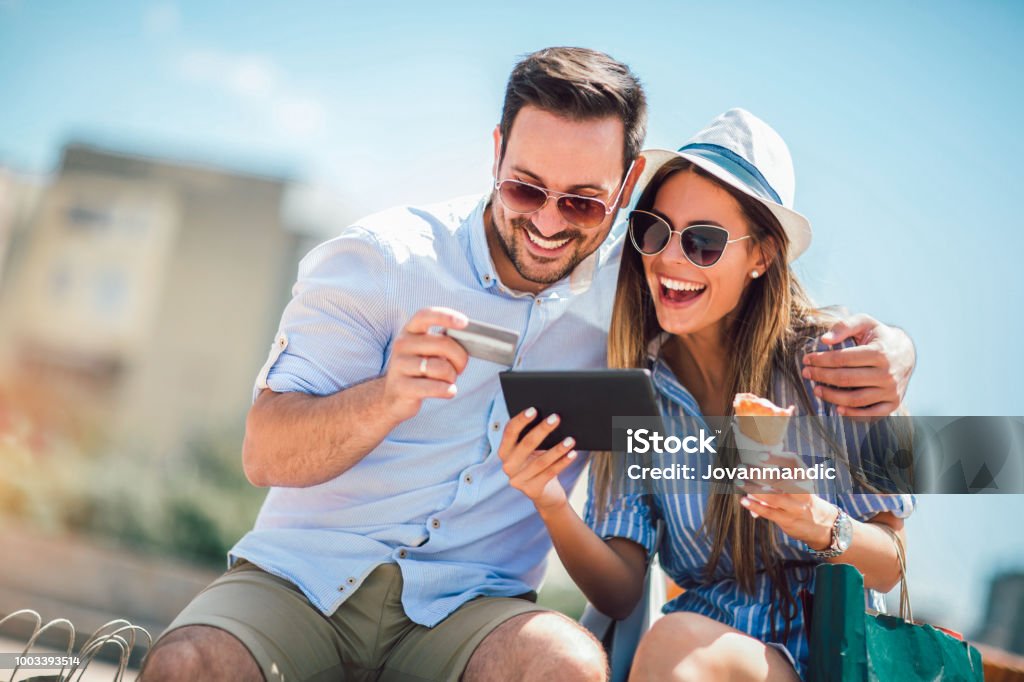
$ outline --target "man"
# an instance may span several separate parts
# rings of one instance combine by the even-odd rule
[[[509,486],[496,451],[508,416],[497,383],[498,365],[469,358],[458,343],[432,329],[463,327],[467,317],[516,329],[523,334],[514,365],[525,370],[605,367],[605,345],[623,231],[611,232],[617,208],[627,205],[644,163],[637,157],[645,134],[646,106],[642,87],[626,66],[590,49],[554,48],[531,54],[516,66],[509,80],[501,122],[494,132],[494,190],[490,196],[426,207],[393,209],[367,218],[306,255],[268,362],[257,378],[257,396],[248,417],[243,456],[247,476],[255,485],[272,486],[255,526],[230,552],[231,569],[190,603],[155,647],[142,679],[393,680],[604,680],[606,664],[600,646],[572,620],[533,604],[551,542],[528,499]],[[910,342],[900,333],[862,319],[855,328],[835,331],[879,338],[853,357],[860,367],[810,369],[816,380],[860,391],[830,394],[835,400],[889,412],[912,365]],[[573,486],[583,466],[582,458],[560,476],[566,488]],[[549,193],[543,205],[527,206],[538,187]],[[843,365],[847,355],[825,355],[826,364]]]

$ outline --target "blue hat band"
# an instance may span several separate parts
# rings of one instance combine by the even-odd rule
[[[760,198],[782,205],[782,201],[778,194],[771,186],[758,169],[745,159],[726,147],[708,143],[692,143],[683,146],[678,151],[702,158],[715,164],[738,178],[754,191]]]

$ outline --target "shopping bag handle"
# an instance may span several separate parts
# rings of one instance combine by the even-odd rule
[[[908,588],[907,572],[906,551],[904,542],[896,530],[886,524],[880,523],[877,525],[890,535],[896,548],[897,558],[900,568],[900,593],[899,616],[903,620],[914,623]]]

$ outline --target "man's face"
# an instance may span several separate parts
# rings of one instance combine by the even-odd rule
[[[526,106],[515,117],[502,159],[500,132],[495,130],[495,176],[497,180],[514,179],[551,190],[600,199],[610,207],[619,192],[625,170],[623,163],[624,125],[617,116],[576,122],[531,106]],[[519,290],[537,292],[568,275],[574,267],[596,250],[605,239],[616,216],[615,210],[597,227],[586,229],[572,225],[559,213],[554,196],[537,212],[530,214],[515,213],[505,208],[495,190],[490,207],[493,228],[489,230],[488,239],[499,276],[506,285]],[[632,188],[642,169],[639,162],[627,180],[618,205],[627,205]]]

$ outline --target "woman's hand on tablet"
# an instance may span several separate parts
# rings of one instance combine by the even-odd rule
[[[626,618],[642,596],[647,559],[646,549],[630,540],[616,538],[606,541],[597,535],[579,516],[568,502],[567,494],[557,476],[578,458],[573,438],[567,438],[548,450],[537,450],[560,423],[558,415],[552,415],[538,422],[538,410],[530,408],[512,417],[506,426],[498,451],[511,485],[531,499],[552,540],[553,545],[568,573],[587,597],[601,612],[617,618]]]
[[[558,415],[552,415],[535,426],[526,430],[537,417],[537,411],[532,407],[511,418],[506,426],[499,450],[499,456],[503,462],[503,469],[509,478],[510,484],[530,498],[538,509],[548,509],[567,504],[567,495],[557,476],[577,458],[577,452],[573,450],[575,442],[570,436],[549,450],[537,450],[541,443],[559,424]]]

